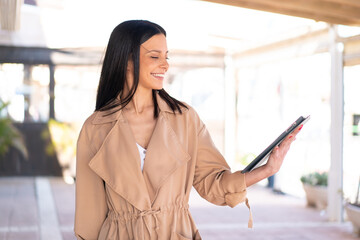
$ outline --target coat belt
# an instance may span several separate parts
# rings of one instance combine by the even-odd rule
[[[184,210],[188,210],[189,209],[189,205],[187,204],[183,204],[185,205],[174,205],[172,206],[162,207],[156,210],[146,210],[133,213],[123,213],[124,215],[113,210],[109,210],[108,215],[108,217],[114,220],[118,220],[121,219],[124,221],[131,220],[129,219],[134,219],[135,221],[135,230],[136,228],[135,239],[138,240],[144,240],[145,238],[145,232],[146,230],[151,238],[152,231],[152,227],[150,223],[149,225],[149,216],[152,216],[155,222],[155,226],[154,228],[157,235],[157,236],[156,240],[159,236],[158,232],[159,228],[158,214],[162,212],[173,211],[175,211],[175,220],[176,222],[177,218],[176,212],[182,209]]]
[[[155,222],[155,230],[158,236],[158,230],[159,228],[157,214],[161,213],[160,209],[158,210],[149,210],[141,211],[138,215],[138,217],[136,223],[137,235],[139,236],[135,239],[140,239],[144,240],[145,238],[144,226],[151,237],[151,228],[146,217],[148,216],[152,216],[154,218]]]

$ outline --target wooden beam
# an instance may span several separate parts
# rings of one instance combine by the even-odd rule
[[[277,1],[271,0],[251,0],[253,1],[245,0],[210,0],[208,1],[242,7],[272,12],[294,16],[308,18],[313,19],[319,21],[334,22],[342,24],[351,24],[354,22],[360,23],[360,8],[346,8],[345,12],[339,4],[333,4],[315,3],[310,1],[306,1],[278,0]]]
[[[358,36],[353,36],[348,38],[342,39],[342,41],[344,44],[344,65],[347,66],[351,66],[355,65],[360,64],[360,35],[356,35]]]
[[[103,48],[86,48],[53,49],[37,47],[26,47],[4,46],[0,46],[0,63],[23,63],[36,65],[39,64],[69,65],[97,65],[101,64],[102,57],[103,53]]]
[[[246,67],[257,66],[268,63],[273,63],[278,61],[282,61],[293,58],[298,57],[308,56],[329,51],[328,29],[323,29],[292,38],[286,39],[266,45],[259,46],[259,47],[236,53],[233,56],[235,62],[235,66],[239,68],[242,67]]]
[[[319,0],[317,1],[324,2],[331,2],[343,4],[350,6],[356,7],[360,7],[360,1],[356,0]]]
[[[224,53],[214,53],[185,51],[179,51],[173,50],[175,51],[171,51],[171,68],[176,67],[193,69],[191,68],[203,68],[207,67],[224,68]]]
[[[312,19],[318,21],[323,21],[331,23],[347,25],[360,25],[360,8],[343,4],[343,5],[337,3],[326,1],[327,2],[315,1],[308,1],[300,0],[296,1],[290,0],[231,0],[203,0],[205,1],[252,9],[283,14],[293,16],[307,18]]]
[[[320,42],[320,41],[325,39],[327,40],[328,33],[328,29],[326,28],[327,29],[322,29],[315,31],[306,33],[302,35],[287,39],[285,39],[278,41],[270,43],[260,45],[260,46],[254,48],[248,49],[244,51],[233,54],[235,58],[247,56],[260,54],[271,51],[275,51],[279,49],[292,46],[301,45],[305,44],[307,42],[316,42],[314,41]],[[323,51],[327,51],[329,49],[322,49],[321,52]]]
[[[311,0],[313,1],[305,0],[299,0],[295,1],[291,0],[251,0],[253,1],[245,0],[235,0],[238,2],[242,2],[246,3],[247,2],[268,5],[270,8],[287,10],[295,10],[300,12],[309,13],[317,15],[317,14],[330,16],[335,17],[344,17],[345,19],[349,19],[353,18],[358,19],[360,18],[360,8],[355,6],[337,2],[320,0]]]

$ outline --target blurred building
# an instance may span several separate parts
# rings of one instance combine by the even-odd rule
[[[342,169],[332,175],[338,180],[342,178],[345,197],[353,197],[359,175],[360,164],[358,160],[360,100],[358,95],[360,70],[360,28],[346,25],[359,25],[355,7],[346,17],[325,5],[323,10],[332,13],[333,19],[322,13],[321,18],[305,19],[307,11],[320,9],[313,6],[301,8],[304,15],[288,14],[296,17],[258,11],[263,10],[269,11],[281,8],[264,9],[259,5],[247,5],[258,10],[252,10],[200,1],[118,1],[52,0],[18,0],[14,1],[0,0],[1,15],[0,46],[0,100],[11,103],[6,112],[27,135],[30,142],[37,138],[39,143],[31,156],[26,169],[14,164],[6,174],[61,174],[58,168],[74,172],[74,159],[68,156],[68,160],[61,161],[54,154],[50,161],[44,150],[50,140],[41,138],[43,130],[48,128],[49,118],[68,124],[77,132],[83,122],[94,110],[96,92],[105,46],[112,30],[118,23],[128,19],[147,19],[158,23],[166,29],[170,54],[170,69],[167,75],[166,89],[174,96],[194,106],[210,130],[215,143],[235,170],[242,168],[246,162],[259,153],[293,121],[300,115],[311,115],[311,119],[297,139],[288,156],[284,166],[277,177],[278,184],[282,191],[301,196],[303,192],[299,178],[304,173],[312,171],[328,171],[340,165]],[[165,11],[158,11],[159,4]],[[49,164],[58,160],[59,165]]]

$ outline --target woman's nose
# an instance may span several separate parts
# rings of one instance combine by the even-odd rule
[[[169,67],[169,64],[167,59],[163,59],[162,64],[161,62],[161,67],[165,69],[167,71]]]

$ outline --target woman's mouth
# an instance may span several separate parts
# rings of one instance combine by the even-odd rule
[[[162,80],[163,79],[164,79],[165,74],[163,73],[152,73],[151,75],[158,79]]]

